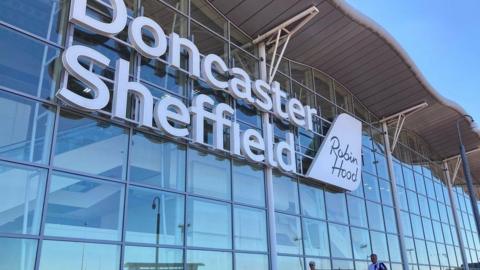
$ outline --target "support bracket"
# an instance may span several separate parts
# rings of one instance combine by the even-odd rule
[[[269,51],[273,53],[268,74],[268,83],[270,84],[273,80],[283,57],[288,44],[291,38],[296,32],[313,18],[319,11],[315,6],[311,6],[311,7],[296,15],[282,23],[253,40],[253,43],[256,44],[264,42]],[[280,53],[278,56],[276,55],[280,47]]]

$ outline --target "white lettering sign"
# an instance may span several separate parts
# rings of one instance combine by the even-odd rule
[[[253,162],[265,162],[268,166],[277,167],[287,172],[296,172],[294,137],[293,133],[287,132],[285,140],[275,143],[272,124],[266,124],[263,136],[255,129],[240,130],[240,125],[232,120],[235,112],[230,105],[223,103],[215,104],[213,99],[203,94],[196,95],[189,108],[179,99],[167,96],[155,102],[149,90],[139,82],[130,81],[129,60],[117,59],[116,66],[112,102],[112,118],[127,119],[127,102],[129,94],[136,97],[139,114],[136,119],[141,127],[162,131],[171,136],[180,137],[190,137],[193,142],[204,144],[204,127],[206,121],[213,126],[213,147],[224,150],[224,134],[227,129],[230,133],[230,151],[232,155],[241,155]],[[132,20],[128,26],[128,38],[133,48],[146,58],[157,59],[167,53],[168,64],[179,69],[182,53],[188,55],[188,72],[191,78],[204,80],[214,89],[228,92],[231,96],[255,107],[262,112],[272,112],[274,116],[308,130],[313,130],[313,118],[317,113],[316,109],[303,105],[297,98],[287,98],[287,93],[281,89],[279,82],[274,82],[270,85],[262,80],[252,80],[244,70],[237,67],[229,68],[221,57],[211,54],[202,57],[196,45],[188,39],[180,37],[174,32],[167,37],[160,25],[151,19],[141,16]],[[80,64],[81,59],[103,67],[108,66],[110,61],[106,56],[90,48],[80,45],[67,47],[63,54],[62,61],[67,73],[85,84],[94,96],[86,98],[65,87],[58,91],[57,97],[71,105],[87,111],[101,110],[107,106],[110,99],[110,93],[106,85],[97,75]],[[113,11],[112,22],[102,22],[88,15],[86,0],[72,0],[70,15],[70,21],[98,34],[106,36],[114,36],[122,31],[127,23],[127,11],[123,0],[111,0]],[[147,31],[153,38],[153,44],[147,44],[141,36]],[[319,177],[314,172],[311,177],[321,181],[335,183]],[[360,156],[356,153],[351,158],[359,160]],[[349,177],[354,178],[350,172]]]

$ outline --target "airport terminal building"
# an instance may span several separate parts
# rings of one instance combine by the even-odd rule
[[[313,261],[316,269],[366,270],[372,251],[392,270],[472,269],[480,266],[480,248],[477,198],[480,179],[480,134],[461,108],[438,95],[400,46],[378,25],[339,0],[254,0],[1,0],[0,5],[0,270],[307,270]],[[473,181],[468,178],[460,158],[458,132],[466,149]]]

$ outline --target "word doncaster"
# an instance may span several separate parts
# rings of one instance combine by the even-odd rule
[[[142,83],[129,80],[129,62],[123,59],[117,59],[116,65],[112,103],[112,118],[127,119],[127,100],[130,93],[138,99],[139,109],[138,121],[140,126],[160,130],[174,137],[190,137],[195,142],[204,144],[204,120],[213,125],[213,147],[224,150],[224,130],[230,128],[230,152],[234,155],[242,155],[254,162],[266,162],[269,166],[276,167],[288,172],[296,172],[294,138],[291,132],[286,133],[286,140],[274,143],[273,126],[267,123],[264,127],[264,136],[254,129],[248,129],[241,131],[238,123],[231,120],[235,110],[229,105],[222,102],[216,105],[212,98],[201,93],[193,97],[192,106],[188,108],[181,100],[170,96],[166,96],[155,102],[150,91]],[[191,41],[172,32],[167,38],[161,27],[152,19],[141,16],[134,19],[128,24],[128,39],[134,49],[148,59],[157,59],[167,53],[167,61],[172,67],[180,68],[181,56],[188,54],[188,73],[193,79],[203,78],[212,88],[225,91],[235,98],[252,105],[262,112],[272,112],[278,118],[289,121],[293,125],[309,130],[313,128],[313,116],[317,114],[316,109],[303,105],[298,99],[292,98],[287,99],[286,91],[281,90],[278,82],[274,82],[270,85],[261,79],[252,81],[244,70],[236,67],[229,68],[219,55],[209,54],[201,57],[199,50]],[[106,68],[110,64],[110,60],[100,52],[82,45],[74,45],[67,48],[62,56],[62,61],[67,73],[84,83],[91,91],[93,98],[84,97],[65,87],[58,91],[57,97],[63,101],[82,110],[93,111],[101,110],[106,107],[110,99],[110,92],[107,86],[97,75],[80,64],[81,59]],[[87,0],[71,0],[70,22],[108,37],[115,36],[125,28],[127,23],[127,10],[123,0],[112,0],[113,16],[111,22],[101,22],[87,14]],[[144,31],[148,31],[153,42],[147,44],[142,37]],[[282,109],[282,103],[286,100],[285,109]],[[188,127],[191,123],[191,135]],[[222,80],[222,77],[231,78]]]

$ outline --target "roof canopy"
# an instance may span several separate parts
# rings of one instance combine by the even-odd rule
[[[380,118],[386,117],[423,102],[428,102],[428,107],[408,117],[404,126],[421,136],[442,160],[459,154],[456,120],[460,119],[464,143],[468,151],[480,147],[480,135],[464,116],[465,112],[461,107],[443,98],[432,88],[413,62],[401,47],[383,28],[342,1],[336,0],[302,0],[298,1],[284,0],[269,1],[265,0],[212,0],[211,4],[230,20],[253,38],[269,30],[313,5],[318,8],[319,13],[292,37],[285,53],[286,57],[313,67],[325,72],[347,87],[369,110]],[[480,182],[480,152],[478,151],[469,155],[473,178]]]

